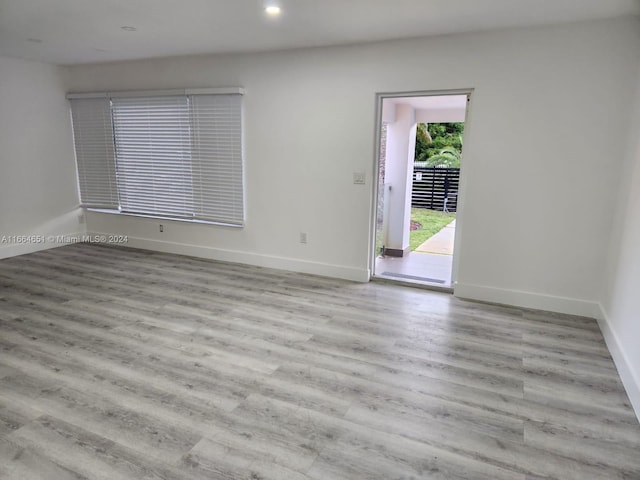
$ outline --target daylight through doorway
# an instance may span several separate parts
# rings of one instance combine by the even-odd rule
[[[382,97],[379,122],[380,128],[377,210],[376,215],[374,276],[394,280],[450,288],[452,284],[454,257],[454,246],[459,198],[460,177],[468,94],[458,94]]]

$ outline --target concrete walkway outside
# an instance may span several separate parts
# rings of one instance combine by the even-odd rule
[[[453,255],[455,231],[456,220],[453,221],[416,248],[415,252],[445,255]]]
[[[375,267],[375,275],[383,278],[400,279],[414,283],[432,285],[439,285],[445,287],[451,287],[454,238],[456,221],[454,220],[433,236],[420,245],[416,250],[401,258],[393,257],[377,257]]]

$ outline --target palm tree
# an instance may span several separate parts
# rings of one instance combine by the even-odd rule
[[[441,149],[437,154],[430,157],[427,161],[427,167],[433,167],[461,168],[460,167],[461,152],[455,148],[450,146]]]

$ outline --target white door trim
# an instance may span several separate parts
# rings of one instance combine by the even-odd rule
[[[389,98],[465,95],[468,97],[465,122],[465,145],[467,136],[467,129],[470,116],[471,99],[475,88],[465,88],[463,89],[439,90],[424,90],[397,92],[382,92],[376,93],[375,104],[374,159],[374,172],[372,182],[368,250],[369,262],[369,279],[373,278],[375,272],[376,248],[376,234],[377,212],[379,189],[380,147],[382,123],[382,110],[383,100]],[[454,288],[457,280],[459,263],[457,259],[462,240],[460,225],[464,223],[463,218],[466,184],[466,177],[464,173],[464,164],[461,160],[460,179],[458,201],[456,229],[454,243],[454,253],[451,283]],[[467,148],[463,148],[462,157]]]

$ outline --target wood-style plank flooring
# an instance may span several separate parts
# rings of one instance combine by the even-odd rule
[[[361,284],[131,249],[78,244],[0,261],[0,479],[175,479],[318,480],[341,479],[587,480],[640,479],[640,429],[595,320],[464,302],[449,295],[385,284]]]

